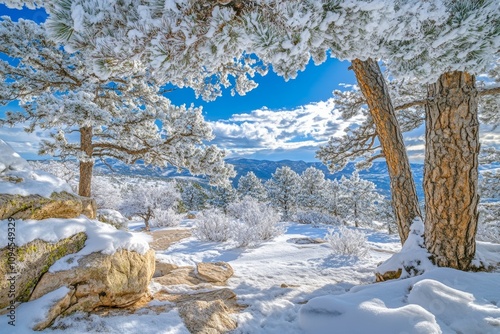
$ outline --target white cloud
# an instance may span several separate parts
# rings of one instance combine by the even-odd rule
[[[263,108],[247,113],[233,115],[230,119],[211,123],[216,138],[215,143],[229,152],[231,156],[240,156],[253,157],[264,156],[274,159],[273,153],[279,156],[293,156],[297,155],[296,159],[302,159],[301,156],[313,161],[315,153],[319,146],[326,143],[331,136],[341,136],[349,125],[356,121],[361,122],[361,117],[347,122],[342,119],[339,112],[335,108],[334,99],[330,100],[313,103],[290,110],[281,110],[275,111]]]

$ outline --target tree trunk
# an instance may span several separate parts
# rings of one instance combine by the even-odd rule
[[[414,219],[421,216],[415,185],[401,131],[399,126],[386,83],[377,62],[371,59],[364,61],[356,59],[352,63],[352,67],[355,73],[359,86],[366,100],[375,125],[377,134],[387,163],[392,195],[392,204],[396,219],[399,235],[403,245],[409,234],[410,226]]]
[[[80,161],[79,193],[80,196],[89,197],[91,196],[91,186],[93,166],[94,165],[92,156],[93,156],[92,136],[93,136],[91,127],[81,127],[80,130],[80,147],[82,152],[85,153],[86,157]]]
[[[436,265],[464,270],[468,268],[475,254],[475,238],[478,215],[477,208],[479,197],[477,192],[478,182],[479,125],[477,111],[477,91],[475,85],[475,77],[465,72],[451,72],[442,74],[437,82],[428,86],[428,97],[429,101],[426,105],[426,151],[424,171],[424,187],[426,208],[425,229],[425,243]]]

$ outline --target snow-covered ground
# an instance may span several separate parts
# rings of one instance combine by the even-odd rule
[[[162,261],[183,265],[191,265],[201,261],[228,261],[236,273],[228,282],[229,287],[236,293],[240,304],[249,305],[241,313],[234,315],[239,325],[234,333],[439,333],[500,333],[500,272],[482,273],[463,272],[444,268],[435,268],[418,277],[381,283],[374,283],[374,270],[378,263],[385,260],[400,249],[398,238],[379,232],[365,230],[371,248],[367,258],[359,259],[333,255],[327,243],[319,244],[296,244],[292,239],[301,237],[323,238],[327,232],[327,227],[315,227],[290,223],[285,234],[252,249],[236,249],[229,243],[202,242],[192,238],[185,239],[166,250],[157,252],[157,258]],[[175,308],[169,308],[164,312],[145,311],[134,314],[108,317],[95,315],[75,314],[57,321],[59,329],[43,331],[49,333],[111,333],[130,334],[146,331],[150,333],[188,333]],[[500,244],[479,243],[478,249],[483,261],[500,262]],[[19,308],[18,323],[31,317],[27,311],[31,303],[26,303]],[[171,287],[173,292],[182,290],[188,287]],[[36,310],[44,310],[39,301],[36,306]],[[185,221],[184,226],[192,226],[192,221]],[[158,289],[153,282],[150,288]],[[30,333],[26,330],[18,333]]]

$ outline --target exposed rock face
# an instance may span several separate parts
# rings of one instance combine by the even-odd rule
[[[219,283],[223,283],[227,281],[234,273],[233,269],[228,263],[224,262],[206,263],[202,262],[197,264],[197,276],[203,280],[208,282]]]
[[[15,260],[15,268],[18,274],[13,282],[15,282],[16,300],[23,302],[28,301],[33,290],[43,274],[47,271],[53,263],[64,256],[78,252],[83,248],[87,237],[84,233],[79,233],[68,238],[63,239],[56,243],[50,243],[37,239],[23,246],[14,248],[13,250],[6,248],[0,249],[0,277],[9,277],[9,273],[12,272],[8,262],[9,252],[13,251]],[[5,307],[9,304],[8,292],[10,288],[10,282],[2,279],[0,282],[0,309]]]
[[[234,274],[232,267],[227,262],[205,263],[197,263],[197,267],[186,266],[179,267],[173,264],[157,262],[157,268],[154,277],[155,277],[154,281],[163,285],[178,285],[182,284],[190,286],[195,286],[209,283],[213,285],[225,285],[226,281]]]
[[[155,299],[162,300],[167,300],[175,303],[178,307],[180,316],[182,317],[186,326],[191,333],[202,334],[214,334],[225,333],[236,328],[237,324],[235,320],[231,318],[230,314],[237,312],[243,307],[237,304],[236,295],[230,289],[224,288],[207,292],[188,294],[170,294],[162,292],[155,295]]]
[[[218,300],[212,302],[200,301],[196,301],[179,305],[179,313],[189,331],[194,334],[216,334],[225,333],[236,328],[237,324],[235,320],[232,319],[229,313],[229,310],[222,301]]]
[[[74,218],[79,216],[83,210],[82,201],[78,196],[65,192],[53,193],[50,198],[46,198],[39,195],[32,195],[26,196],[6,194],[0,194],[0,219],[6,219],[10,217],[17,219],[31,219],[40,220],[48,218]]]
[[[193,267],[187,266],[183,266],[185,267],[180,267],[172,270],[165,275],[155,278],[154,281],[160,284],[165,285],[181,285],[196,286],[207,282],[198,278],[195,273]]]
[[[96,219],[97,217],[97,206],[96,202],[93,198],[81,197],[80,198],[82,202],[82,214],[86,216],[91,219]]]
[[[70,306],[64,310],[64,315],[75,311],[91,311],[100,306],[113,307],[126,307],[136,302],[146,295],[148,291],[148,286],[154,272],[155,262],[154,250],[149,250],[146,254],[142,255],[136,252],[124,250],[120,250],[111,255],[100,253],[93,253],[79,260],[77,267],[68,270],[45,274],[39,282],[32,294],[31,299],[36,299],[63,286],[67,286],[74,290]]]

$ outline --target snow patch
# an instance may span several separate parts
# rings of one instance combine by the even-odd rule
[[[405,278],[425,272],[436,267],[430,260],[430,255],[425,247],[423,235],[424,235],[424,224],[420,218],[416,218],[413,222],[410,228],[410,232],[400,252],[394,255],[386,261],[376,268],[376,272],[382,274],[393,271],[403,270],[400,278]]]
[[[0,139],[0,194],[6,194],[26,196],[35,194],[48,198],[54,192],[64,192],[73,193],[71,187],[63,180],[54,176],[51,174],[40,170],[34,171],[29,164],[4,141]]]

